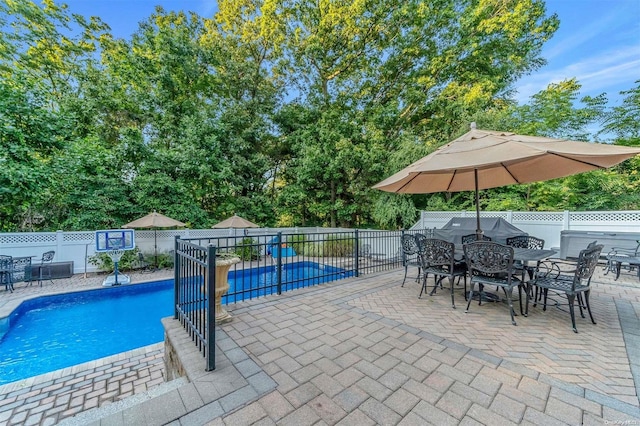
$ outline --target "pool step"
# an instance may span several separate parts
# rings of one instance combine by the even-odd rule
[[[183,377],[171,381],[163,383],[145,392],[133,395],[113,403],[92,409],[79,413],[75,416],[66,418],[57,423],[62,426],[84,426],[94,423],[98,424],[102,419],[165,394],[174,390],[188,383],[187,378]]]

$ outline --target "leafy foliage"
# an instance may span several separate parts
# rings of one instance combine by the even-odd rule
[[[138,265],[138,256],[139,250],[137,247],[132,250],[125,251],[118,262],[118,271],[133,271]],[[114,271],[114,263],[108,253],[96,253],[88,258],[89,263],[97,267],[101,271],[110,273]]]
[[[256,260],[260,258],[259,246],[251,237],[246,237],[235,247],[234,251],[242,260],[247,261]]]
[[[516,105],[509,96],[518,78],[543,66],[542,47],[559,26],[557,16],[547,14],[540,0],[392,0],[311,2],[304,0],[219,0],[219,12],[211,18],[156,9],[128,39],[115,39],[100,18],[79,16],[53,1],[14,0],[0,3],[0,103],[0,227],[1,231],[116,228],[155,209],[196,227],[206,227],[234,213],[246,214],[264,225],[408,227],[415,221],[417,209],[474,209],[473,197],[468,193],[398,196],[371,190],[371,186],[464,132],[470,120],[483,127],[540,135],[589,140],[594,123],[603,123],[606,134],[616,136],[616,143],[638,145],[638,86],[627,91],[623,104],[608,110],[605,95],[579,98],[580,85],[574,78],[551,85],[524,105]],[[525,209],[639,208],[638,158],[609,170],[544,183],[482,191],[482,208]],[[303,252],[344,254],[354,248],[337,242],[323,247],[304,240],[295,242]]]
[[[322,244],[322,256],[341,257],[346,257],[353,256],[355,251],[355,241],[353,238],[349,238],[343,235],[329,235]]]

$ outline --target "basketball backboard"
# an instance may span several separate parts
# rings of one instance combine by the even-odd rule
[[[96,252],[107,252],[115,250],[131,250],[135,248],[135,237],[134,230],[130,229],[124,229],[120,230],[101,230],[95,231],[96,239]]]

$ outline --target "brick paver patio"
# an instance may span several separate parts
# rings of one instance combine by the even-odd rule
[[[167,424],[347,424],[596,424],[640,421],[640,411],[636,383],[640,381],[640,326],[640,284],[633,275],[625,275],[617,282],[598,271],[591,300],[597,326],[587,319],[577,318],[578,335],[572,332],[568,313],[555,308],[530,308],[529,318],[517,317],[518,326],[512,326],[504,303],[474,304],[467,315],[461,288],[456,294],[457,309],[453,310],[446,289],[418,300],[419,286],[411,281],[401,288],[402,272],[395,271],[350,279],[229,306],[235,320],[223,326],[218,348],[226,355],[218,368],[195,379],[164,383],[161,344],[0,387],[0,424]],[[14,294],[1,292],[0,318],[26,297],[51,292],[99,287],[100,277],[77,277],[40,288],[19,286]],[[131,277],[135,281],[172,276],[170,271]],[[205,362],[191,367],[202,370]],[[217,389],[212,397],[211,384]],[[239,376],[228,374],[233,369]]]

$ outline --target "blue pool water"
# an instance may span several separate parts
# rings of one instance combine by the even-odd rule
[[[159,319],[173,315],[173,280],[165,280],[152,283],[99,289],[37,298],[25,301],[11,314],[11,326],[0,342],[0,385],[123,352],[163,341],[164,330]],[[263,267],[229,273],[230,296],[223,298],[223,303],[231,303],[253,297],[275,293],[276,272],[274,267]],[[339,269],[311,262],[298,262],[285,265],[282,271],[282,281],[292,281],[282,287],[283,291],[346,277],[352,274]],[[269,286],[265,289],[256,290],[257,286]]]
[[[221,299],[223,304],[236,302],[251,298],[268,295],[277,292],[277,270],[275,266],[265,266],[256,268],[231,271],[228,276],[230,288],[228,294]],[[352,276],[354,272],[327,265],[320,264],[313,262],[297,262],[289,264],[285,264],[281,271],[282,292],[299,288],[303,286],[315,285]]]

